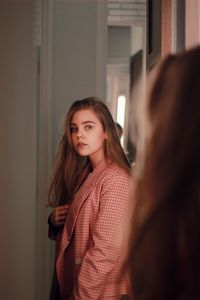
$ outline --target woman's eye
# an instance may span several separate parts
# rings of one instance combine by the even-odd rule
[[[77,128],[73,127],[71,127],[70,130],[71,133],[73,133],[77,132]]]
[[[86,130],[90,130],[92,127],[92,125],[86,125],[85,128]]]

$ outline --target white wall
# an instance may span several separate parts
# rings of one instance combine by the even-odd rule
[[[126,59],[130,57],[131,53],[131,27],[129,26],[109,26],[108,29],[108,61],[110,58],[112,62],[112,59]]]
[[[80,0],[72,1],[68,0],[62,1],[58,1],[54,0],[53,11],[53,32],[52,36],[53,48],[53,63],[52,98],[53,103],[52,110],[54,123],[53,124],[53,135],[54,147],[57,142],[58,130],[58,126],[60,119],[64,112],[68,109],[70,104],[75,100],[90,96],[98,96],[105,100],[106,54],[106,40],[107,18],[106,1],[90,0]]]
[[[0,233],[1,239],[0,254],[0,287],[1,299],[10,300],[30,300],[35,299],[35,268],[36,262],[35,257],[36,237],[35,233],[36,223],[36,184],[37,136],[36,134],[37,126],[36,122],[37,118],[36,112],[37,108],[36,99],[36,53],[33,44],[33,20],[34,10],[33,1],[10,1],[0,1],[0,112],[0,139],[1,143],[0,152],[0,197],[1,201],[0,224]]]

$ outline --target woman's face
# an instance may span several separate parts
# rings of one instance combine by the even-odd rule
[[[82,156],[88,156],[92,164],[93,168],[97,165],[100,160],[104,158],[104,144],[107,137],[106,133],[103,129],[103,127],[96,115],[92,110],[88,109],[84,109],[76,112],[73,116],[71,122],[70,127],[72,142],[77,153]]]

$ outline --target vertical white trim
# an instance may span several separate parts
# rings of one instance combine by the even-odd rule
[[[106,76],[107,54],[107,1],[105,1],[97,0],[97,18],[96,39],[96,96],[102,97],[102,101],[106,99]]]
[[[41,0],[42,3],[41,8],[41,40],[40,63],[39,103],[38,104],[38,183],[37,207],[36,218],[36,229],[37,227],[36,238],[36,299],[41,300],[48,299],[51,279],[51,273],[50,242],[47,236],[47,223],[48,211],[46,206],[47,200],[48,180],[50,172],[51,159],[52,155],[52,143],[51,139],[52,129],[51,113],[52,83],[52,47],[53,7],[53,1]]]
[[[41,30],[42,14],[42,0],[36,0],[35,4],[35,8],[34,25],[34,44],[35,46],[39,46],[40,48],[41,44]]]
[[[171,13],[172,18],[171,23],[172,24],[171,29],[171,52],[173,53],[177,53],[177,0],[172,0],[172,5],[171,10],[172,8],[172,15]]]

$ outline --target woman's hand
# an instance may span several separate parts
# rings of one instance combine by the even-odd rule
[[[60,206],[54,209],[50,217],[50,222],[52,225],[53,226],[57,228],[62,227],[65,223],[66,219],[69,209],[70,205],[67,204],[67,205]]]

